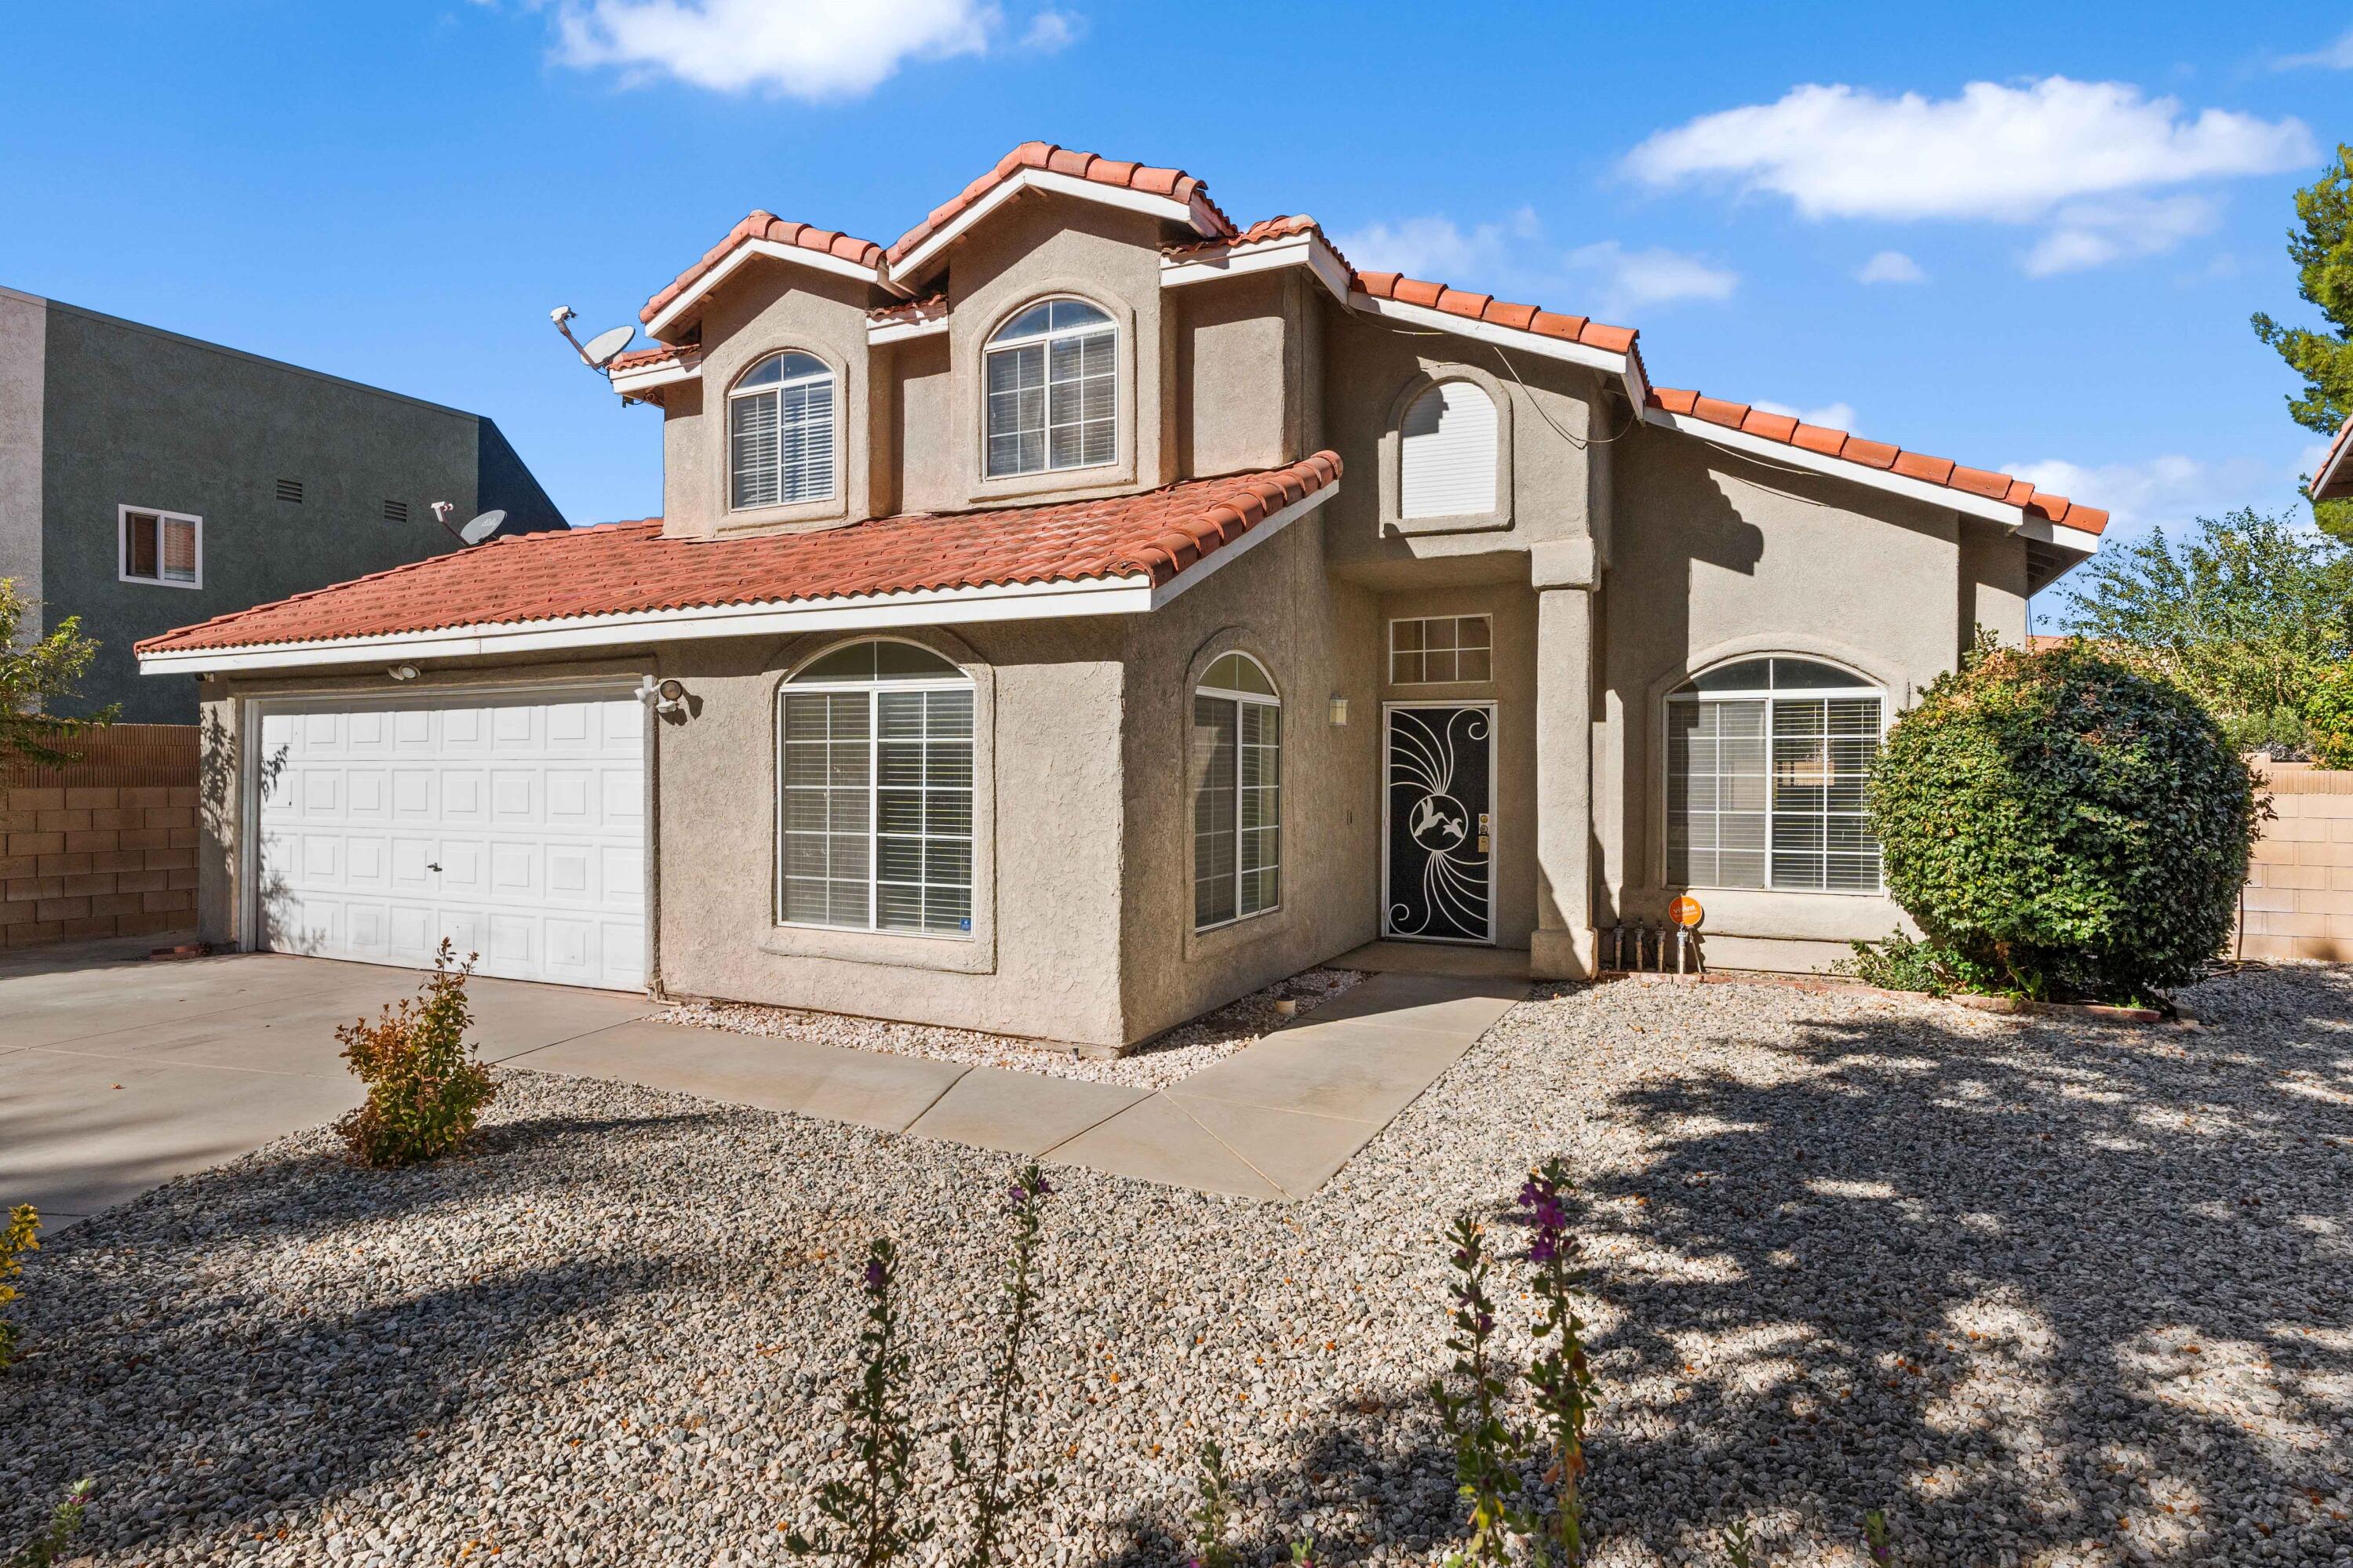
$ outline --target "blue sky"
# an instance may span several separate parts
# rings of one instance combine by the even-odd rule
[[[494,416],[575,523],[659,510],[659,415],[618,403],[561,347],[545,312],[570,302],[587,329],[619,323],[753,206],[888,241],[1026,137],[1188,169],[1237,219],[1311,211],[1361,267],[1388,266],[1638,327],[1656,380],[1820,415],[1873,437],[2018,472],[2118,512],[2115,537],[2242,504],[2284,510],[2322,444],[2283,411],[2294,378],[2247,331],[2252,310],[2305,321],[2282,243],[2291,193],[2353,129],[2353,22],[2342,5],[1669,7],[1031,4],[1019,0],[443,0],[442,4],[102,3],[11,7],[0,80],[0,282]]]

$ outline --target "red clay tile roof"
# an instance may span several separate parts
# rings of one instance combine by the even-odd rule
[[[700,354],[702,346],[699,342],[678,344],[657,344],[649,348],[620,354],[608,363],[607,369],[617,374]]]
[[[869,322],[875,324],[930,322],[944,318],[948,311],[949,304],[945,289],[938,289],[919,299],[897,302],[871,309],[868,312]]]
[[[1311,233],[1321,236],[1321,226],[1313,216],[1305,215],[1283,215],[1253,223],[1239,232],[1163,246],[1163,255],[1175,258]],[[1338,252],[1326,237],[1324,242],[1336,258]]]
[[[871,268],[880,267],[883,252],[877,243],[784,219],[756,209],[736,225],[727,237],[649,300],[640,312],[640,321],[649,322],[743,244],[757,240],[797,246]]]
[[[1183,205],[1199,200],[1221,233],[1229,236],[1236,232],[1230,220],[1209,201],[1204,183],[1182,171],[1113,160],[1038,141],[1024,142],[1000,159],[992,170],[967,184],[956,196],[939,206],[890,246],[886,256],[895,265],[944,225],[1023,169],[1039,169],[1076,178],[1167,197]]]
[[[1637,337],[1635,330],[1597,323],[1585,317],[1559,315],[1535,306],[1502,301],[1490,295],[1456,289],[1445,284],[1408,278],[1393,272],[1352,273],[1353,288],[1376,299],[1388,300],[1619,353],[1630,352]]]
[[[1341,460],[1328,450],[1283,468],[1182,482],[1142,494],[997,510],[881,518],[824,531],[708,541],[665,539],[659,519],[509,537],[185,627],[138,643],[139,653],[282,644],[678,608],[810,601],[892,593],[1143,576],[1162,584],[1286,507],[1336,482]]]
[[[1801,423],[1799,419],[1708,396],[1694,390],[1653,387],[1649,394],[1649,405],[1796,447],[2019,507],[2031,514],[2095,534],[2104,531],[2110,514],[2036,489],[2030,482],[2004,473],[1959,466],[1950,459],[1932,457],[1856,437],[1841,430]]]
[[[2316,471],[2310,493],[2315,500],[2353,497],[2353,417],[2349,417],[2337,433]]]

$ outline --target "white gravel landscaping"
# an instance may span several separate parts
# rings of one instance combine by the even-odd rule
[[[1778,1564],[1855,1563],[1862,1510],[1888,1510],[1902,1564],[2332,1563],[2353,1554],[2353,971],[2253,971],[2200,989],[2195,1030],[1986,1016],[1946,1005],[1747,986],[1563,988],[1520,1006],[1310,1202],[1260,1206],[1066,1170],[1048,1210],[1040,1373],[1057,1496],[1019,1543],[1023,1565],[1173,1565],[1196,1440],[1218,1436],[1243,1480],[1248,1562],[1287,1560],[1282,1540],[1311,1530],[1339,1563],[1431,1563],[1447,1544],[1454,1485],[1422,1388],[1443,1361],[1441,1224],[1461,1205],[1498,1213],[1532,1161],[1558,1152],[1579,1173],[1603,1409],[1589,1482],[1599,1564],[1713,1562],[1720,1527],[1749,1517]],[[857,1323],[856,1262],[878,1230],[902,1243],[928,1476],[945,1474],[941,1424],[971,1408],[998,1272],[1007,1157],[618,1086],[512,1072],[476,1152],[434,1169],[383,1175],[343,1165],[323,1133],[286,1140],[58,1234],[25,1270],[26,1359],[0,1384],[0,1542],[14,1542],[73,1476],[100,1481],[86,1546],[98,1564],[776,1563],[830,1459]]]
[[[752,1004],[700,1001],[673,1004],[658,1016],[666,1022],[960,1063],[1031,1071],[1086,1081],[1148,1089],[1162,1089],[1237,1052],[1293,1018],[1277,1012],[1278,1002],[1290,1001],[1302,1018],[1366,978],[1360,971],[1316,967],[1288,977],[1155,1037],[1122,1058],[1097,1059],[1003,1035]]]

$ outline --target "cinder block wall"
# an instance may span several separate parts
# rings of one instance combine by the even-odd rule
[[[0,949],[100,937],[153,934],[194,928],[198,810],[196,729],[193,726],[121,725],[73,744],[74,760],[61,767],[17,766],[0,778]]]
[[[2257,763],[2267,777],[2275,820],[2263,824],[2263,837],[2255,846],[2244,894],[2238,952],[2246,958],[2353,961],[2353,772],[2315,770],[2307,764]]]

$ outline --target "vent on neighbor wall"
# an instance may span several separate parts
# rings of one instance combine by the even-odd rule
[[[402,500],[387,500],[383,502],[383,515],[385,521],[397,523],[406,523],[409,519],[409,508],[407,503]]]
[[[300,479],[280,479],[276,481],[276,496],[281,502],[300,503],[304,500],[302,483]]]

